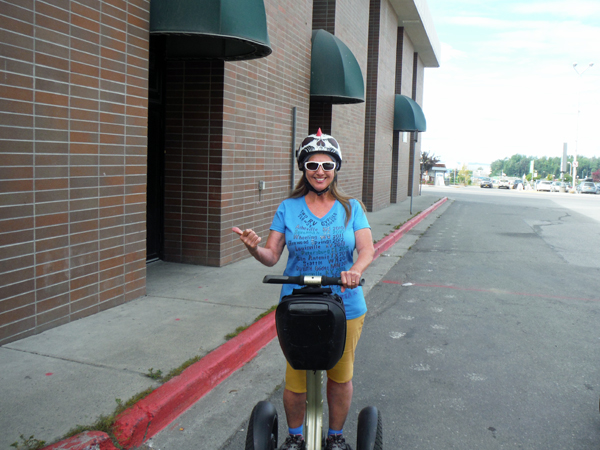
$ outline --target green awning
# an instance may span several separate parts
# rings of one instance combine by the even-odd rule
[[[423,112],[420,106],[411,98],[403,95],[396,94],[395,97],[394,122],[394,131],[417,131],[422,132],[426,131],[426,120]]]
[[[264,0],[151,0],[150,5],[150,33],[167,35],[167,58],[176,58],[239,60],[253,59],[268,56],[272,52],[268,35]]]
[[[315,30],[312,34],[311,77],[311,83],[310,87],[311,101],[316,101],[337,104],[344,104],[364,102],[364,83],[361,69],[355,57],[349,48],[339,39],[325,30]]]

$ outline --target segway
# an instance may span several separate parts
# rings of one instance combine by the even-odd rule
[[[344,351],[346,338],[346,316],[342,299],[329,288],[323,286],[342,285],[341,278],[312,276],[267,276],[263,279],[263,283],[276,284],[293,284],[303,286],[299,289],[294,289],[291,295],[283,297],[275,313],[277,334],[284,355],[294,370],[307,370],[307,394],[304,431],[304,436],[307,450],[322,450],[325,442],[323,431],[323,388],[325,371],[334,367],[342,356]],[[249,422],[245,450],[276,450],[278,437],[278,418],[276,409],[270,402],[261,401],[254,407]],[[361,410],[358,417],[357,440],[356,450],[379,450],[383,448],[381,415],[375,406],[367,406]]]

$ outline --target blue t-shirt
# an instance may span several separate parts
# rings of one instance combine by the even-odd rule
[[[288,248],[289,256],[284,274],[285,276],[309,275],[339,277],[341,272],[349,270],[353,264],[353,253],[355,249],[355,232],[364,228],[370,228],[367,218],[359,202],[354,199],[350,200],[352,212],[347,227],[345,223],[345,211],[342,204],[336,200],[330,211],[322,218],[316,217],[307,206],[305,197],[284,200],[278,208],[270,229],[285,234],[285,242]],[[344,302],[347,320],[358,318],[366,313],[367,309],[362,287],[347,289],[341,294],[341,286],[331,286],[333,292],[341,296]],[[295,285],[282,285],[280,300],[284,296],[291,294],[292,290],[300,287]]]

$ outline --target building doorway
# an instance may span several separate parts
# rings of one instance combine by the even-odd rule
[[[146,229],[147,235],[146,258],[147,262],[163,258],[164,238],[164,147],[165,111],[164,89],[165,73],[165,41],[159,36],[151,36],[150,41],[148,104],[147,185],[147,194]]]

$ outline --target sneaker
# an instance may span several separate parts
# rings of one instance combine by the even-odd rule
[[[333,435],[327,436],[325,450],[352,450],[351,446],[345,442],[345,439],[342,434],[337,434]]]
[[[297,435],[288,435],[284,443],[280,446],[278,450],[306,450],[306,444],[302,434]]]

